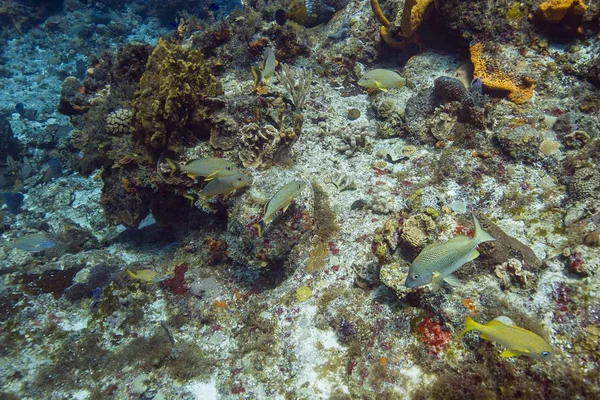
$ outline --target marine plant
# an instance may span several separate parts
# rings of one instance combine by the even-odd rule
[[[179,154],[182,150],[183,140],[186,136],[197,135],[204,132],[208,134],[207,123],[211,108],[215,105],[209,100],[223,92],[219,80],[211,74],[210,69],[201,51],[197,50],[189,50],[161,39],[149,58],[146,70],[142,76],[133,104],[132,124],[134,136],[139,149],[153,160],[163,151],[169,149]]]

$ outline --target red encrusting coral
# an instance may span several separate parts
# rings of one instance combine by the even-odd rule
[[[439,323],[435,322],[431,317],[427,317],[416,325],[416,331],[421,334],[421,339],[425,345],[429,353],[433,355],[437,355],[445,350],[448,346],[451,335],[450,331],[444,331]]]
[[[184,275],[187,270],[187,265],[183,264],[175,266],[173,277],[160,282],[160,287],[178,295],[182,295],[186,293],[188,289],[184,276]]]

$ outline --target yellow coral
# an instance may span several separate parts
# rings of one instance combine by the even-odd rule
[[[522,104],[529,100],[533,95],[534,83],[532,79],[527,77],[516,78],[508,75],[504,72],[499,70],[499,63],[492,60],[484,54],[484,49],[483,44],[477,43],[470,47],[471,60],[474,66],[474,76],[480,78],[483,84],[487,89],[507,92],[507,98],[517,104]]]
[[[380,29],[380,33],[385,43],[393,48],[400,49],[406,47],[406,45],[412,42],[412,39],[416,31],[424,19],[426,10],[434,0],[406,0],[402,14],[397,16],[396,20],[393,26],[399,26],[398,34],[395,30],[390,28],[392,24],[384,15],[380,7],[378,0],[370,0],[371,7],[376,18],[382,26]]]
[[[400,34],[404,37],[409,37],[413,36],[415,32],[423,21],[427,9],[433,0],[406,0],[400,24]]]
[[[539,5],[535,15],[540,19],[549,22],[556,23],[560,22],[563,18],[569,14],[576,15],[583,15],[587,10],[586,6],[582,0],[548,0]]]

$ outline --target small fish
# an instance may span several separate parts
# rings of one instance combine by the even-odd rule
[[[210,157],[191,160],[183,165],[178,164],[173,160],[165,157],[165,160],[171,169],[171,176],[180,171],[184,173],[189,177],[193,179],[200,176],[205,178],[205,181],[211,180],[219,176],[227,176],[236,174],[240,174],[238,168],[231,162],[222,158]]]
[[[268,84],[273,74],[278,63],[275,57],[275,53],[271,47],[267,47],[264,51],[262,61],[260,67],[258,68],[251,66],[251,72],[253,76],[253,80],[254,88],[257,88],[263,80]]]
[[[483,325],[478,323],[468,316],[465,320],[465,327],[459,336],[461,337],[469,331],[475,330],[480,332],[480,337],[483,339],[497,342],[507,349],[500,354],[501,357],[511,357],[520,355],[524,355],[535,359],[542,360],[551,358],[553,353],[553,349],[543,338],[532,332],[514,325],[513,321],[507,317],[501,316]]]
[[[281,209],[285,212],[293,199],[299,195],[306,185],[305,181],[295,180],[285,185],[277,191],[264,207],[264,214],[262,218],[255,226],[258,230],[258,235],[261,236],[267,223],[270,223],[275,213]]]
[[[267,84],[268,84],[271,77],[275,71],[277,65],[277,61],[275,58],[275,53],[271,47],[266,47],[263,55],[263,59],[261,65],[261,74]]]
[[[369,88],[380,89],[378,90],[386,91],[392,87],[402,88],[406,83],[406,79],[401,76],[395,71],[384,69],[375,69],[368,72],[358,81],[358,85]]]
[[[157,281],[158,279],[158,274],[154,271],[149,269],[141,270],[134,272],[128,269],[127,272],[131,279],[134,280],[139,280],[145,283],[153,283]]]
[[[97,287],[93,289],[92,294],[92,301],[90,305],[90,309],[92,309],[96,307],[100,301],[101,296],[102,292],[102,288],[98,287]]]
[[[461,235],[453,238],[446,242],[439,242],[431,244],[424,248],[412,263],[405,283],[405,287],[412,288],[432,283],[434,290],[438,290],[443,280],[455,286],[460,284],[460,281],[451,274],[466,263],[478,257],[480,253],[475,249],[480,243],[495,240],[491,235],[482,229],[477,218],[473,216],[475,228],[475,234],[473,238]]]
[[[4,200],[7,206],[7,210],[9,214],[15,215],[19,213],[24,199],[24,195],[19,192],[4,192],[0,194]]]
[[[24,251],[35,252],[43,251],[55,247],[58,243],[45,233],[38,233],[36,234],[28,234],[20,237],[11,242],[8,242],[0,237],[0,244],[4,245],[10,248],[14,248],[19,249]]]
[[[200,193],[200,196],[205,197],[212,197],[221,194],[225,196],[240,188],[247,186],[250,182],[250,178],[246,175],[242,173],[236,173],[238,174],[223,176],[219,176],[211,180],[203,189]]]
[[[17,173],[17,166],[16,162],[12,156],[8,155],[6,158],[6,163],[8,166],[10,171],[13,175]]]
[[[288,19],[298,24],[307,28],[314,27],[322,23],[329,21],[336,11],[340,10],[348,4],[348,0],[292,0],[287,11],[281,9],[276,11],[275,16],[276,22],[280,25],[284,25]]]

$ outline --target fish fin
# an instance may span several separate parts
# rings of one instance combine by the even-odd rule
[[[472,253],[470,255],[468,261],[471,261],[478,257],[481,254],[477,251],[479,250],[474,249]]]
[[[432,282],[431,280],[432,286],[432,290],[435,292],[439,291],[440,288],[444,279],[438,272],[436,272],[432,274]]]
[[[381,84],[377,81],[375,81],[375,84],[378,89],[383,91],[386,92],[388,91],[388,89],[381,86]]]
[[[282,212],[285,213],[289,207],[291,203],[292,199],[288,199],[286,203],[284,203],[282,208]]]
[[[204,181],[207,182],[212,180],[218,177],[219,171],[217,170],[205,177],[204,176]]]
[[[255,89],[258,87],[262,79],[262,75],[261,71],[253,66],[251,66],[251,71],[253,78],[253,84]]]
[[[260,236],[261,238],[266,224],[264,220],[260,220],[258,223],[253,225],[253,227],[257,229],[259,238]]]
[[[480,338],[484,339],[485,340],[491,341],[492,339],[487,334],[483,333],[480,332]]]
[[[445,281],[452,286],[456,287],[461,285],[462,283],[457,277],[452,274],[450,274],[444,278],[444,282]]]
[[[506,349],[508,350],[504,350],[500,355],[500,357],[506,358],[508,357],[512,357],[520,355],[521,353],[515,350]]]
[[[498,316],[500,317],[496,317],[493,321],[489,321],[491,322],[496,321],[501,323],[505,325],[514,326],[516,326],[513,320],[506,316]]]
[[[447,242],[445,243],[455,243],[466,242],[471,240],[472,239],[467,236],[463,235],[459,235],[452,238]]]
[[[478,329],[479,324],[470,317],[466,317],[465,322],[465,326],[459,336],[460,337],[464,336],[466,333],[473,330]]]
[[[127,268],[127,272],[129,276],[132,280],[138,279],[137,275],[133,273],[133,272],[128,269]]]
[[[474,237],[477,241],[477,243],[487,242],[490,241],[494,241],[495,239],[487,232],[482,229],[478,220],[474,214],[473,216],[475,228],[475,233]]]
[[[193,206],[194,204],[198,199],[194,194],[185,193],[181,195],[186,199],[190,201],[190,206]]]
[[[175,174],[174,173],[179,171],[180,169],[179,165],[173,160],[168,158],[165,158],[165,160],[171,169],[170,175],[171,177]]]

